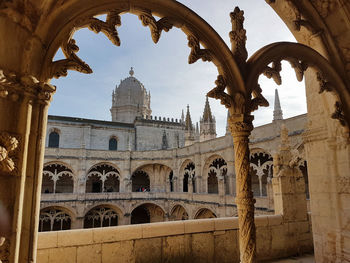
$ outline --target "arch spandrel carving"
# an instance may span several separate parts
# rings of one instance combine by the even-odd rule
[[[52,62],[54,55],[63,42],[70,38],[76,29],[86,26],[86,21],[91,20],[94,16],[106,13],[106,10],[119,10],[119,15],[127,12],[142,16],[144,24],[150,26],[153,39],[156,40],[160,37],[160,32],[169,30],[171,24],[180,28],[184,33],[188,35],[191,45],[189,52],[191,63],[200,58],[206,61],[210,60],[218,67],[218,73],[225,76],[227,84],[228,94],[233,94],[239,90],[243,93],[244,87],[241,75],[231,52],[225,43],[217,33],[202,19],[192,11],[183,5],[175,1],[162,1],[156,2],[148,0],[146,1],[127,1],[117,2],[109,0],[100,2],[98,7],[94,4],[85,1],[83,6],[79,1],[68,1],[60,7],[60,10],[53,9],[51,17],[52,24],[47,22],[39,33],[41,38],[49,47],[44,59],[42,70],[41,78],[47,80],[53,76],[52,69],[48,71]],[[152,14],[159,16],[160,20],[156,21]],[[145,10],[151,10],[146,17]],[[198,48],[200,43],[205,49]],[[67,70],[63,67],[63,76]],[[85,21],[79,25],[78,21]],[[60,72],[60,70],[53,70],[53,72]],[[73,12],[79,8],[79,12]],[[191,40],[198,39],[198,42]]]

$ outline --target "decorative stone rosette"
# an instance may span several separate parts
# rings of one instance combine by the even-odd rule
[[[9,173],[13,172],[16,168],[16,164],[14,159],[14,155],[15,151],[17,148],[19,143],[17,138],[13,136],[6,132],[0,132],[0,172]]]

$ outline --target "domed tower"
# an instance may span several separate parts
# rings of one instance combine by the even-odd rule
[[[142,117],[151,115],[150,102],[150,92],[147,92],[142,83],[133,76],[135,71],[131,68],[129,72],[130,76],[121,81],[112,94],[112,108],[110,109],[112,117],[112,121],[117,122],[129,123],[133,123],[136,117]]]

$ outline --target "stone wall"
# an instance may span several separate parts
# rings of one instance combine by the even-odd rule
[[[215,219],[192,220],[116,227],[81,230],[75,230],[39,233],[37,263],[72,263],[76,263],[143,262],[196,262],[207,263],[218,262],[222,263],[229,262],[239,262],[238,229],[238,218],[221,218]],[[312,251],[312,237],[309,220],[302,222],[284,222],[283,217],[279,215],[272,216],[260,216],[255,218],[257,230],[257,244],[258,260],[274,259]]]

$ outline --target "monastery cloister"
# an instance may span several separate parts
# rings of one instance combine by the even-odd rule
[[[3,207],[0,236],[0,260],[6,262],[115,262],[116,258],[122,262],[252,262],[291,256],[314,248],[316,262],[350,262],[350,144],[349,137],[350,101],[350,2],[345,0],[266,0],[292,32],[298,43],[280,42],[267,45],[248,58],[243,11],[236,7],[230,14],[232,28],[230,49],[212,27],[192,10],[174,0],[70,0],[54,1],[32,0],[0,0],[0,200]],[[187,35],[189,51],[188,63],[192,64],[201,59],[212,63],[219,69],[215,87],[203,88],[203,94],[219,100],[229,111],[229,129],[233,142],[228,155],[220,154],[220,146],[212,153],[204,150],[202,157],[195,152],[196,145],[178,150],[186,152],[172,159],[175,163],[156,157],[152,160],[142,160],[142,152],[133,152],[136,158],[126,167],[122,161],[108,170],[111,176],[118,174],[120,196],[136,198],[129,207],[113,208],[120,214],[124,213],[122,220],[137,224],[129,226],[84,229],[39,233],[40,211],[40,199],[49,204],[51,195],[45,191],[60,191],[69,185],[47,181],[42,195],[43,171],[54,173],[60,167],[67,167],[66,179],[80,171],[76,179],[87,177],[87,184],[72,183],[74,198],[93,198],[94,193],[84,193],[88,189],[94,192],[105,187],[107,192],[98,193],[98,199],[114,197],[113,189],[118,185],[114,180],[99,181],[105,157],[99,157],[97,162],[90,160],[83,169],[77,169],[76,164],[61,160],[67,166],[51,165],[49,160],[44,164],[47,110],[57,88],[49,83],[51,79],[66,76],[69,69],[92,74],[92,69],[77,54],[79,47],[73,37],[75,31],[83,27],[106,35],[116,46],[121,45],[117,30],[121,23],[120,16],[125,13],[131,13],[139,17],[143,25],[150,28],[152,40],[156,43],[173,27],[179,28]],[[307,164],[311,214],[307,213],[304,182],[298,158],[292,148],[288,131],[290,127],[282,128],[273,156],[273,174],[272,183],[275,215],[254,216],[261,206],[258,198],[253,196],[249,146],[255,139],[252,123],[255,109],[269,105],[257,80],[262,73],[281,85],[281,60],[290,62],[299,81],[305,79],[308,112],[305,130],[302,136],[305,159]],[[194,188],[199,191],[196,201],[204,194],[206,199],[225,198],[229,208],[222,211],[205,204],[203,208],[213,210],[197,211],[180,202],[157,207],[151,199],[158,194],[166,198],[186,198]],[[60,204],[62,217],[77,217],[89,214],[84,225],[111,224],[116,220],[111,206],[104,206],[103,210],[90,210],[104,204],[93,201],[81,211],[68,210],[68,205]],[[210,189],[206,176],[210,174],[211,164],[221,158],[227,167],[227,181],[234,173],[236,189],[230,188],[231,196],[224,194],[224,179],[217,175],[218,195],[208,198]],[[170,183],[160,184],[152,170],[159,169],[159,173],[172,173],[179,178],[172,186],[178,191],[183,189],[183,166],[187,167],[186,159],[193,162],[198,180],[188,184],[188,193],[170,192]],[[132,221],[133,215],[145,213],[145,206],[155,222],[165,214],[170,221],[172,214],[187,216],[177,204],[184,208],[189,218],[216,216],[220,214],[235,215],[230,204],[236,206],[238,217],[215,218],[144,224],[139,220]],[[94,221],[96,213],[109,213],[108,222]],[[52,61],[59,47],[63,52],[65,59]],[[139,179],[148,174],[150,191]],[[134,190],[146,188],[146,192],[132,192],[134,183]],[[165,192],[157,192],[163,185],[167,185]],[[164,154],[166,158],[174,153],[170,150]],[[124,178],[128,170],[133,178]],[[96,16],[106,14],[106,21]],[[150,200],[139,202],[146,195]],[[268,147],[260,147],[268,153]],[[125,218],[131,212],[130,220]],[[48,154],[56,155],[54,150]]]

